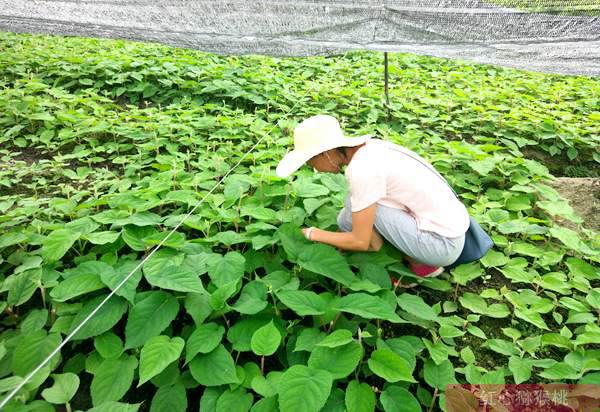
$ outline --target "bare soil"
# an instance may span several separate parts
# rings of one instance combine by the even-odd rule
[[[568,200],[571,206],[584,221],[583,226],[596,231],[600,231],[600,178],[587,177],[583,178],[559,177],[548,184],[558,191],[564,197]],[[560,222],[567,226],[567,222]]]

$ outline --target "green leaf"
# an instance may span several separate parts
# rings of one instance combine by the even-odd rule
[[[113,292],[126,276],[127,276],[136,268],[139,262],[135,261],[125,261],[118,264],[114,269],[106,270],[102,270],[101,274],[100,274],[102,282],[107,285]],[[142,277],[142,271],[139,267],[115,293],[117,295],[127,299],[130,303],[134,304],[134,299],[137,287]]]
[[[189,364],[190,371],[195,380],[202,385],[207,386],[217,386],[232,383],[239,383],[234,361],[230,354],[224,346],[220,344],[212,351],[206,354],[201,353],[196,356]]]
[[[546,369],[542,372],[537,375],[547,379],[557,381],[562,381],[566,379],[579,379],[579,375],[575,369],[571,366],[563,362],[559,362]]]
[[[504,265],[510,260],[504,253],[498,252],[494,250],[489,250],[480,260],[483,265],[487,267],[499,267]]]
[[[376,399],[375,394],[369,385],[365,383],[360,383],[356,380],[352,380],[347,387],[345,397],[345,404],[348,412],[373,412],[375,409]]]
[[[549,329],[545,322],[539,313],[528,309],[523,309],[515,306],[514,313],[517,318],[518,318],[528,322],[541,329],[548,330]]]
[[[75,340],[81,340],[99,335],[111,329],[122,317],[127,310],[127,303],[123,298],[116,296],[112,296],[75,334],[72,339]],[[108,295],[100,295],[85,302],[82,309],[78,311],[71,324],[70,333],[86,319],[100,304]]]
[[[326,337],[325,333],[316,328],[306,328],[299,333],[297,338],[295,347],[294,352],[299,351],[305,351],[312,352],[315,346]]]
[[[176,299],[171,295],[162,291],[153,291],[144,296],[144,298],[136,303],[131,310],[127,322],[125,329],[125,336],[126,338],[125,349],[135,348],[143,345],[148,339],[161,333],[175,318],[179,309],[179,305]]]
[[[123,351],[123,344],[121,340],[118,336],[111,332],[106,332],[101,335],[97,336],[94,340],[94,345],[99,354],[105,359],[114,359],[119,358]]]
[[[13,245],[24,242],[29,238],[24,233],[20,233],[10,232],[11,233],[6,233],[0,236],[0,249],[6,248]]]
[[[227,284],[238,281],[243,277],[245,269],[245,258],[238,252],[230,252],[225,255],[209,263],[208,268],[208,273],[213,283],[219,288],[224,286]]]
[[[379,319],[388,320],[394,322],[400,322],[401,320],[390,305],[377,296],[374,296],[363,293],[353,293],[345,296],[338,300],[332,309],[357,315],[367,319]]]
[[[42,397],[47,401],[54,404],[65,404],[70,401],[75,394],[79,386],[80,381],[77,375],[73,373],[66,373],[62,374],[53,374],[54,383],[52,387],[44,389],[42,392]]]
[[[408,412],[421,412],[422,410],[418,401],[409,391],[404,388],[392,385],[390,385],[380,394],[380,401],[385,412],[395,412],[399,411]]]
[[[87,274],[80,274],[72,276],[64,280],[51,290],[50,295],[55,301],[63,302],[78,296],[97,290],[104,288],[105,286],[100,277],[100,276],[94,273],[89,273]]]
[[[13,305],[18,306],[28,301],[33,295],[40,283],[42,275],[42,269],[33,269],[35,270],[30,270],[14,275],[9,276],[4,282],[3,287],[8,287],[8,295],[6,303],[11,306]]]
[[[415,382],[417,381],[412,377],[412,371],[405,360],[391,350],[387,349],[377,349],[372,353],[368,363],[369,368],[377,375],[391,383],[400,381]]]
[[[253,334],[251,340],[251,347],[253,352],[258,355],[265,356],[269,356],[275,353],[281,342],[281,334],[272,321],[256,330]]]
[[[178,359],[183,349],[185,343],[183,339],[179,337],[170,338],[167,336],[162,335],[160,336],[155,336],[147,340],[142,349],[140,354],[139,379],[138,387],[161,372],[171,363]]]
[[[325,196],[329,193],[329,189],[322,185],[314,183],[308,182],[307,179],[297,179],[292,184],[292,190],[298,197],[305,198],[313,198]]]
[[[316,346],[320,346],[333,348],[344,345],[353,341],[352,332],[346,329],[341,329],[335,331],[316,344]]]
[[[159,387],[152,399],[150,408],[150,412],[185,412],[187,409],[187,396],[185,387],[180,383],[175,383],[177,384]]]
[[[437,320],[437,315],[431,306],[424,302],[423,299],[418,296],[406,293],[403,293],[397,297],[397,301],[400,308],[418,318],[426,320]]]
[[[212,323],[203,324],[197,327],[195,331],[190,336],[187,342],[186,349],[186,358],[185,363],[189,363],[198,353],[208,353],[212,351],[220,344],[225,330],[223,326],[210,322]]]
[[[184,292],[191,292],[202,293],[205,291],[198,273],[177,264],[172,255],[167,253],[156,253],[144,264],[143,269],[144,275],[147,281],[152,285],[160,288]]]
[[[96,232],[87,234],[82,236],[83,239],[87,240],[91,243],[97,245],[101,245],[113,243],[119,238],[121,234],[120,232],[106,231],[102,231],[100,232]]]
[[[258,313],[268,305],[267,299],[268,291],[266,286],[264,283],[256,281],[246,283],[237,302],[231,307],[237,312],[250,315]]]
[[[285,371],[282,376],[279,393],[279,406],[280,410],[288,412],[318,412],[324,406],[331,391],[332,383],[332,377],[328,372],[301,365],[294,365]]]
[[[250,216],[255,219],[272,221],[277,220],[277,216],[275,211],[271,209],[265,207],[249,206],[242,206],[240,216]]]
[[[578,233],[570,229],[558,226],[554,226],[549,229],[549,234],[553,237],[560,240],[561,242],[569,248],[584,254],[595,255],[599,253],[589,248],[580,238]]]
[[[516,384],[519,384],[527,381],[530,379],[533,365],[529,359],[520,358],[516,356],[511,356],[509,359],[508,366],[513,375],[514,380]]]
[[[41,329],[29,333],[25,333],[20,336],[17,341],[17,345],[14,350],[12,357],[11,368],[14,375],[24,377],[28,375],[34,369],[54,350],[57,348],[61,341],[59,334],[51,334],[47,335],[45,330]],[[50,363],[52,364],[59,359],[56,355]]]
[[[109,401],[117,401],[122,398],[131,386],[137,364],[135,357],[124,355],[121,358],[104,360],[95,371],[90,388],[93,406],[97,406]]]
[[[355,370],[363,356],[363,350],[361,346],[358,342],[354,341],[345,345],[332,348],[318,346],[314,348],[308,360],[308,366],[314,369],[327,370],[334,379],[343,379]]]
[[[287,291],[283,290],[276,293],[277,297],[288,307],[298,314],[299,316],[318,315],[324,314],[326,309],[326,304],[325,300],[314,292],[310,291]]]
[[[502,339],[490,339],[483,344],[493,351],[504,355],[509,356],[516,355],[517,353],[513,343]]]
[[[436,364],[433,360],[429,359],[424,363],[424,380],[431,386],[444,391],[446,386],[448,384],[456,383],[454,372],[454,368],[451,362],[448,359],[438,364]]]
[[[53,262],[62,258],[75,242],[81,236],[81,232],[74,231],[67,229],[58,229],[50,233],[42,242],[41,255],[45,262]]]
[[[298,255],[298,264],[308,270],[317,273],[334,280],[348,287],[356,278],[350,269],[346,261],[339,253],[336,249],[328,245],[322,244],[312,244],[303,248]]]
[[[102,404],[102,405],[94,407],[88,410],[88,412],[137,412],[142,403],[134,404],[129,404],[118,402],[113,401],[109,401]]]
[[[481,276],[484,272],[481,266],[478,262],[473,262],[466,264],[461,264],[451,271],[453,277],[455,281],[459,284],[464,286],[470,281],[475,279]]]
[[[218,399],[216,405],[216,412],[248,412],[253,404],[253,398],[252,394],[247,393],[243,387],[239,387],[234,390],[229,389],[222,393]]]

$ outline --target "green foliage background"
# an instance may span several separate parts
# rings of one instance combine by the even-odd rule
[[[115,41],[4,34],[0,35],[0,307],[5,313],[0,334],[0,393],[8,393],[106,296],[260,138],[264,140],[156,253],[48,365],[23,388],[7,410],[50,410],[67,403],[75,409],[113,410],[292,411],[358,411],[442,408],[446,383],[600,382],[600,296],[598,234],[584,227],[567,202],[546,183],[553,177],[545,166],[522,155],[530,149],[593,172],[598,166],[600,82],[593,78],[554,76],[403,54],[390,55],[390,114],[383,105],[382,55],[357,51],[340,56],[282,59],[253,56],[225,57],[159,46]],[[373,133],[422,153],[445,175],[480,223],[493,235],[496,246],[482,261],[462,266],[437,279],[422,280],[415,290],[392,289],[388,275],[414,280],[394,250],[387,248],[378,253],[345,253],[303,240],[298,227],[313,225],[333,230],[347,191],[343,177],[302,170],[292,182],[275,178],[274,167],[291,143],[292,129],[302,118],[327,112],[339,118],[348,135]]]

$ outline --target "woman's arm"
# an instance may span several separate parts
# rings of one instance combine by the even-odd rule
[[[383,239],[374,229],[374,225],[376,209],[375,203],[370,206],[357,212],[352,213],[352,232],[332,232],[314,228],[311,234],[311,240],[331,245],[344,250],[363,251],[371,250],[375,251],[380,249],[383,243]],[[304,232],[308,229],[301,229]]]

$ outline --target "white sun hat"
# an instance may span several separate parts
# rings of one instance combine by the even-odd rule
[[[299,124],[294,130],[294,150],[287,153],[279,163],[276,169],[277,176],[284,178],[289,176],[298,169],[305,163],[313,157],[328,150],[340,147],[353,147],[364,143],[371,138],[371,135],[364,135],[357,137],[345,137],[338,122],[334,117],[327,115],[317,115],[306,119]]]

